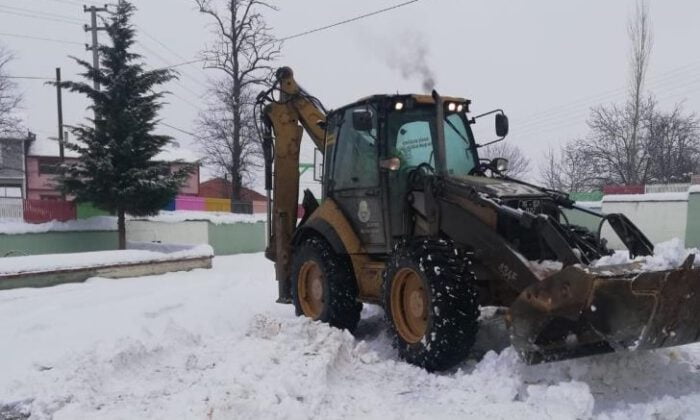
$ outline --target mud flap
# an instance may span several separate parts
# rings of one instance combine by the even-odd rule
[[[529,363],[546,362],[603,353],[676,346],[695,342],[700,339],[700,269],[691,267],[695,257],[691,255],[679,269],[655,272],[640,272],[634,265],[588,269],[571,266],[525,289],[510,307],[509,316],[512,343],[525,361]]]

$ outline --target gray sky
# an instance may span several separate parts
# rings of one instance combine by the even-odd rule
[[[410,64],[396,61],[415,49],[416,42],[424,44],[428,53],[427,61],[436,78],[439,93],[471,98],[476,114],[496,108],[504,108],[512,121],[509,142],[519,145],[537,165],[547,148],[585,134],[589,106],[623,100],[626,83],[628,43],[626,28],[628,14],[634,9],[634,0],[578,0],[486,1],[424,0],[381,15],[286,42],[279,64],[292,66],[300,84],[331,108],[373,93],[421,91],[421,78],[402,79],[400,68]],[[654,46],[647,85],[665,107],[685,99],[688,112],[700,109],[700,53],[696,45],[700,37],[700,3],[696,0],[651,0],[651,12],[654,31]],[[207,19],[196,12],[193,0],[135,0],[138,11],[134,22],[144,31],[138,35],[140,51],[150,65],[159,67],[193,59],[211,36]],[[78,0],[0,0],[0,32],[85,43],[88,39],[80,24],[50,21],[8,14],[21,8],[68,16],[88,23]],[[396,4],[400,0],[346,1],[314,0],[277,1],[280,11],[267,16],[277,35],[282,37]],[[11,69],[15,75],[52,77],[56,66],[63,68],[64,79],[75,78],[76,68],[67,55],[90,59],[83,46],[0,36],[0,41],[16,52],[18,57]],[[215,70],[203,70],[199,64],[181,67],[181,80],[166,87],[175,94],[161,113],[164,122],[195,133],[193,121],[203,105],[201,100],[208,78],[218,76]],[[56,135],[55,90],[39,81],[20,80],[28,128],[44,138]],[[71,94],[64,96],[64,120],[72,125],[84,119],[86,102],[79,96]],[[187,135],[163,127],[185,147],[196,149]],[[476,133],[492,131],[492,123],[489,119]],[[310,161],[312,154],[308,147],[303,155]]]

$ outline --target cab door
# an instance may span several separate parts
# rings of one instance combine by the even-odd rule
[[[336,137],[334,151],[331,180],[328,186],[328,195],[336,201],[369,252],[384,252],[386,243],[381,189],[380,184],[378,131],[377,126],[377,111],[372,107],[363,105],[342,110],[337,116]],[[365,127],[358,129],[354,123],[357,117],[356,113],[363,113],[363,116],[371,118],[371,129],[368,125],[370,120],[365,121]]]

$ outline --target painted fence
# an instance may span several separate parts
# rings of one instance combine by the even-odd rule
[[[178,196],[172,201],[162,210],[173,211],[181,210],[192,211],[232,212],[232,207],[231,200],[227,199],[200,197],[194,196]],[[234,203],[233,211],[236,213],[249,214],[266,212],[267,204],[263,202],[239,201]]]
[[[75,204],[71,202],[59,200],[24,200],[24,220],[29,223],[42,223],[54,220],[61,221],[75,220],[77,217],[77,212]]]
[[[24,215],[23,199],[19,198],[0,198],[0,219],[11,219],[22,220]]]

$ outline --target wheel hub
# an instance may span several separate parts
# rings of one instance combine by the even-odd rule
[[[317,262],[311,260],[305,262],[300,269],[297,286],[300,306],[304,315],[316,320],[320,318],[325,304],[324,297],[324,274]]]
[[[428,296],[426,291],[420,274],[410,268],[405,268],[398,271],[392,280],[390,300],[392,318],[398,333],[405,341],[412,344],[420,341],[424,336],[427,330],[428,322]]]

